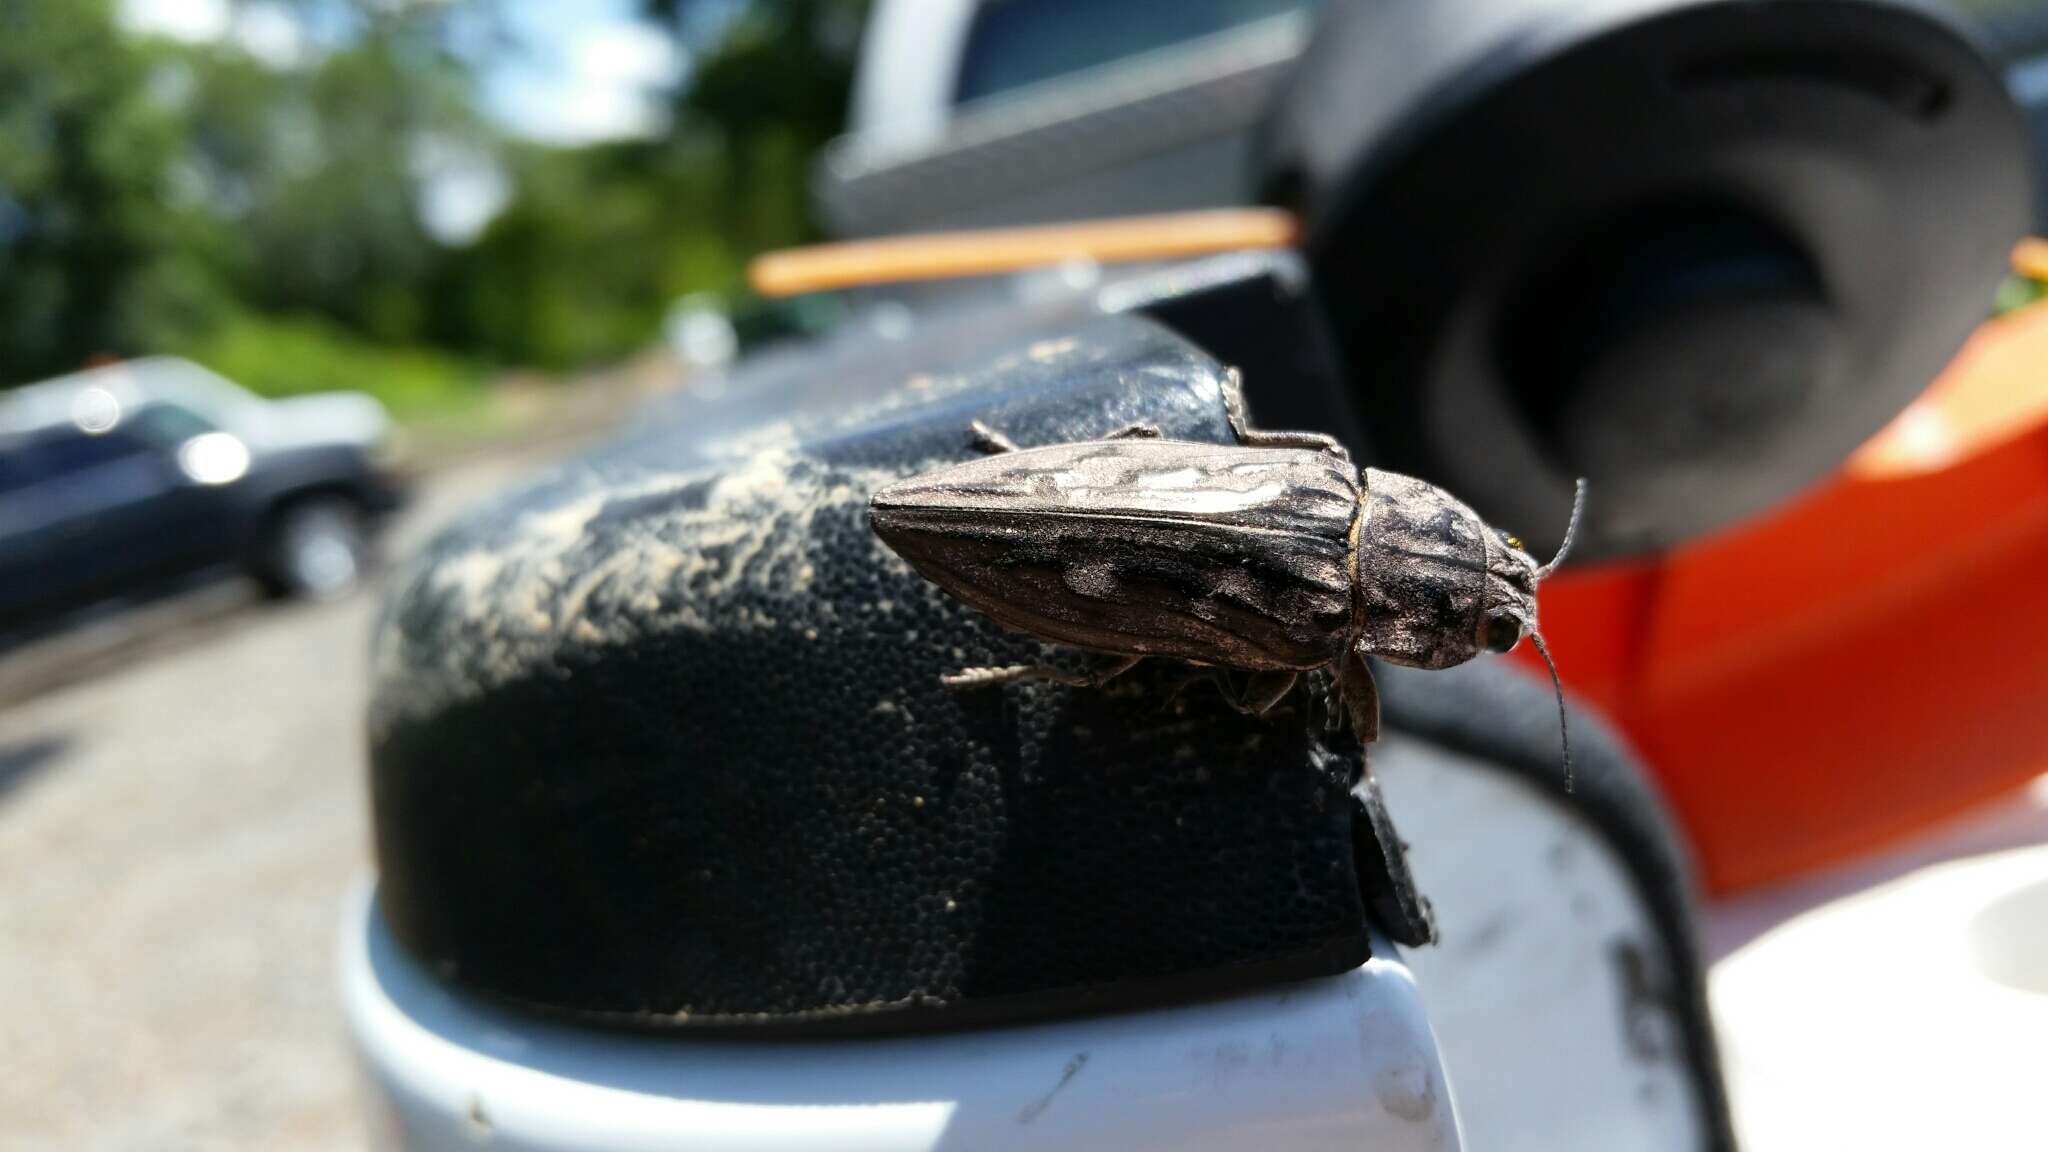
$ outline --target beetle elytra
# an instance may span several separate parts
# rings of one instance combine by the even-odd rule
[[[969,668],[943,677],[950,687],[977,687],[1033,678],[1075,686],[1099,686],[1150,656],[1252,673],[1248,685],[1225,698],[1242,711],[1263,714],[1284,697],[1304,671],[1328,672],[1359,740],[1370,743],[1378,732],[1378,694],[1364,656],[1431,670],[1461,664],[1483,651],[1508,652],[1527,635],[1550,662],[1537,627],[1536,585],[1560,564],[1576,531],[1584,494],[1582,481],[1564,544],[1550,563],[1538,564],[1520,545],[1442,489],[1409,476],[1357,466],[1337,441],[1317,433],[1260,431],[1247,427],[1237,373],[1230,371],[1223,394],[1236,445],[1167,440],[1142,424],[1102,439],[1022,449],[977,422],[973,435],[988,455],[899,480],[873,493],[869,520],[880,538],[929,580],[1012,630],[1117,659],[1090,676],[1039,665]]]

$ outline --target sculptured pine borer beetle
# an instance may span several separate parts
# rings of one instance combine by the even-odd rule
[[[943,677],[950,687],[974,687],[1035,678],[1075,686],[1099,686],[1149,656],[1253,673],[1247,685],[1225,695],[1241,711],[1262,715],[1284,697],[1304,671],[1326,669],[1361,742],[1377,737],[1379,697],[1364,657],[1438,670],[1533,639],[1557,687],[1567,788],[1571,763],[1556,669],[1537,629],[1536,587],[1562,562],[1576,532],[1585,493],[1582,480],[1563,544],[1551,562],[1538,565],[1517,539],[1490,527],[1469,507],[1434,485],[1400,474],[1356,466],[1340,443],[1319,433],[1258,431],[1247,427],[1237,372],[1229,372],[1223,396],[1236,446],[1166,440],[1152,426],[1136,425],[1103,439],[1023,449],[977,422],[973,434],[988,455],[887,484],[870,498],[870,520],[877,535],[924,576],[1010,629],[1119,659],[1090,676],[1041,665],[968,668]]]

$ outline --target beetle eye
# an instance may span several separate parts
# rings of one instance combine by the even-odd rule
[[[1513,649],[1523,636],[1522,626],[1515,617],[1503,614],[1489,616],[1485,626],[1484,643],[1488,650],[1495,653],[1505,653]]]

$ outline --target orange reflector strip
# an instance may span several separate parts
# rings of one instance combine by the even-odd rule
[[[1102,263],[1179,259],[1234,250],[1289,247],[1298,239],[1299,225],[1291,214],[1273,209],[1225,209],[1015,228],[925,234],[788,249],[764,254],[749,265],[749,280],[754,291],[765,297],[780,297],[881,283],[994,275],[1081,259]]]

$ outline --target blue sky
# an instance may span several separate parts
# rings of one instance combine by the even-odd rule
[[[482,73],[485,110],[508,130],[531,139],[567,144],[647,134],[661,127],[661,105],[649,92],[678,78],[687,64],[673,40],[634,18],[634,0],[500,0],[499,9],[517,47],[489,55]],[[286,5],[270,0],[120,0],[121,18],[130,28],[191,41],[234,40],[259,57],[285,67],[303,58],[309,38]]]
[[[593,0],[587,3],[526,0],[505,5],[505,16],[524,51],[500,55],[484,71],[484,99],[487,110],[507,128],[534,139],[568,143],[646,134],[662,127],[660,102],[650,98],[650,90],[667,86],[679,78],[688,64],[673,39],[635,19],[632,0]]]

